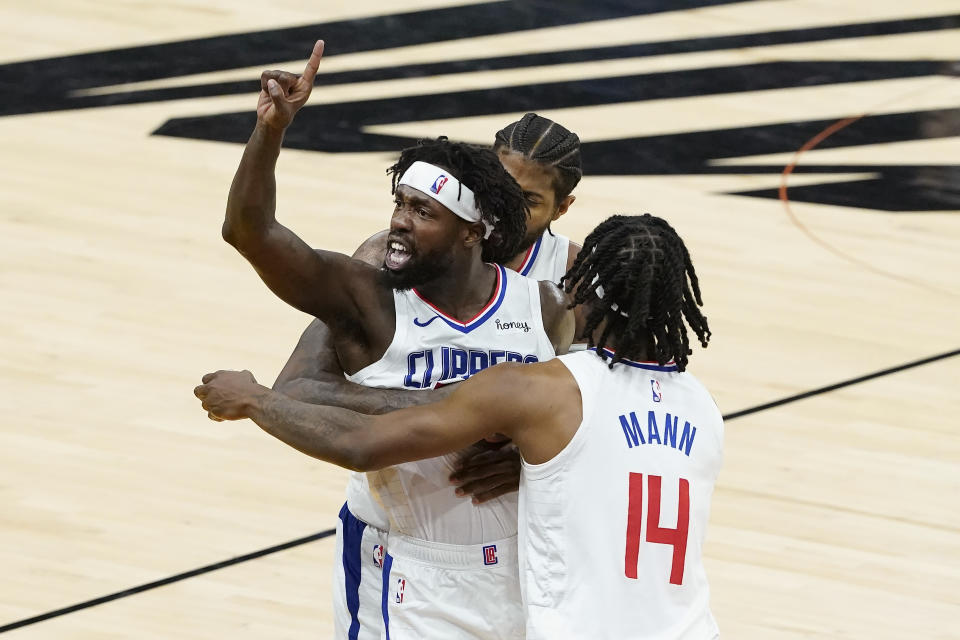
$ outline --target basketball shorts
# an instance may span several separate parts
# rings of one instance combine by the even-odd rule
[[[391,533],[387,545],[388,552],[383,563],[383,586],[382,601],[384,625],[384,640],[511,640],[524,638],[524,620],[519,581],[516,537],[480,545],[454,545],[429,542]]]
[[[382,570],[386,553],[387,533],[356,518],[345,503],[340,511],[336,534],[336,547],[333,565],[333,602],[334,636],[335,640],[380,640],[383,633],[382,602]]]

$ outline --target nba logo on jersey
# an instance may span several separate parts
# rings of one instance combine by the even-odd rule
[[[660,389],[660,382],[654,379],[650,379],[652,395],[653,402],[661,402],[662,396]]]
[[[484,564],[488,566],[497,564],[498,561],[496,551],[496,545],[488,545],[483,547]]]
[[[399,604],[403,602],[405,586],[406,582],[404,578],[399,578],[397,584],[397,589],[395,598],[395,602]]]
[[[382,568],[383,562],[384,553],[383,546],[379,544],[375,544],[373,548],[373,563],[376,568]]]
[[[433,193],[439,194],[441,190],[448,180],[448,178],[442,174],[437,177],[433,184],[430,188]]]

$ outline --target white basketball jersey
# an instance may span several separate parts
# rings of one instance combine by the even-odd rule
[[[428,389],[464,380],[484,369],[502,362],[533,362],[551,359],[556,354],[543,326],[538,283],[497,265],[497,286],[489,303],[470,321],[462,323],[444,314],[415,290],[395,292],[396,326],[393,340],[381,359],[347,377],[352,381],[366,386],[417,390]],[[513,493],[478,505],[472,504],[470,497],[457,497],[448,479],[457,461],[457,454],[403,464],[366,474],[370,488],[389,518],[388,527],[391,532],[435,542],[466,545],[502,539],[517,533],[517,494]],[[362,481],[352,481],[348,488],[348,501],[356,516],[364,520],[368,514],[362,505],[360,514],[354,510],[355,503],[363,504]]]
[[[545,231],[528,250],[521,265],[517,268],[517,272],[534,280],[543,280],[558,283],[567,270],[569,242],[568,238]]]
[[[539,465],[523,464],[520,494],[520,557],[528,640],[603,639],[711,640],[719,633],[709,607],[709,589],[701,557],[713,488],[722,460],[723,422],[710,393],[690,374],[677,372],[676,366],[624,361],[612,369],[591,350],[559,357],[577,381],[582,394],[583,422],[567,446],[551,460]]]

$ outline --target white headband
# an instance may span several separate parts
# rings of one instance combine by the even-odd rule
[[[484,220],[476,206],[474,192],[447,171],[434,165],[420,161],[415,161],[405,172],[398,182],[399,185],[407,185],[416,189],[440,203],[448,209],[455,215],[469,222],[483,222],[486,231],[483,239],[488,239],[494,227]]]

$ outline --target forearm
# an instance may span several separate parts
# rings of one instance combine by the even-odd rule
[[[260,386],[260,391],[249,404],[245,412],[248,417],[269,434],[306,455],[357,471],[368,470],[368,459],[363,444],[366,440],[363,434],[368,429],[371,418],[343,408],[306,404]]]
[[[275,222],[276,190],[275,169],[283,138],[283,131],[258,122],[247,144],[230,189],[222,232],[225,240],[238,248],[266,235],[270,225]]]
[[[434,390],[415,391],[366,387],[346,380],[341,376],[325,373],[312,378],[299,378],[285,381],[281,384],[275,385],[275,390],[302,402],[346,408],[363,414],[374,415],[386,413],[403,408],[418,406],[439,400],[450,394],[452,386]]]

